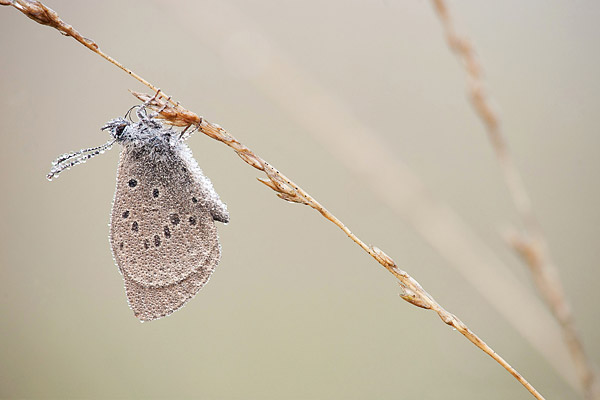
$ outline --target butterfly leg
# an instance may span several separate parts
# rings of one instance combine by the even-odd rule
[[[169,96],[166,100],[164,105],[158,110],[150,114],[149,117],[151,119],[155,118],[163,112],[169,105],[169,101],[171,100],[171,96]]]

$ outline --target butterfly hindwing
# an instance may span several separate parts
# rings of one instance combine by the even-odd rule
[[[189,300],[207,283],[214,268],[214,264],[210,265],[212,261],[220,257],[220,246],[213,247],[211,257],[205,261],[205,265],[180,282],[164,287],[145,287],[133,281],[126,275],[124,275],[125,285],[128,301],[137,318],[141,320],[151,320],[167,316],[181,307]]]

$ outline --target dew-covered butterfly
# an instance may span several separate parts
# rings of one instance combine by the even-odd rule
[[[183,133],[163,126],[157,118],[158,113],[149,114],[143,104],[137,108],[137,123],[123,117],[111,120],[101,129],[110,132],[111,139],[102,146],[62,155],[55,161],[47,178],[51,180],[62,171],[108,150],[116,143],[122,145],[117,174],[117,180],[110,221],[110,243],[114,259],[124,279],[128,302],[136,317],[143,321],[152,320],[166,316],[179,309],[199,291],[208,281],[220,259],[221,253],[215,221],[228,223],[229,216],[226,205],[221,201],[210,181],[202,172],[184,141]]]

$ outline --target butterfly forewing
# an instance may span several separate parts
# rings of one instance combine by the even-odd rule
[[[216,228],[211,213],[204,200],[205,192],[201,184],[190,171],[189,161],[181,157],[181,153],[172,148],[159,157],[149,157],[146,148],[127,146],[122,149],[117,175],[116,189],[111,216],[110,240],[114,258],[125,280],[129,303],[137,317],[144,320],[158,318],[171,313],[196,294],[209,278],[220,258],[220,250]]]

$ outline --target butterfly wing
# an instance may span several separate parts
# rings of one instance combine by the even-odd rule
[[[125,146],[121,153],[117,175],[117,183],[111,216],[110,239],[113,256],[125,280],[125,287],[130,307],[140,320],[151,320],[165,316],[180,308],[205,285],[220,259],[220,248],[215,224],[202,183],[190,170],[190,162],[174,149],[169,149],[162,155],[156,156],[143,147]]]
[[[197,293],[208,281],[212,273],[220,258],[220,248],[219,244],[216,240],[212,245],[209,254],[195,270],[187,277],[178,282],[165,286],[147,286],[137,283],[126,274],[123,273],[128,302],[134,313],[141,320],[151,320],[163,317],[170,314],[180,308],[189,300],[194,297]],[[207,212],[201,215],[205,220],[199,223],[215,225]]]

